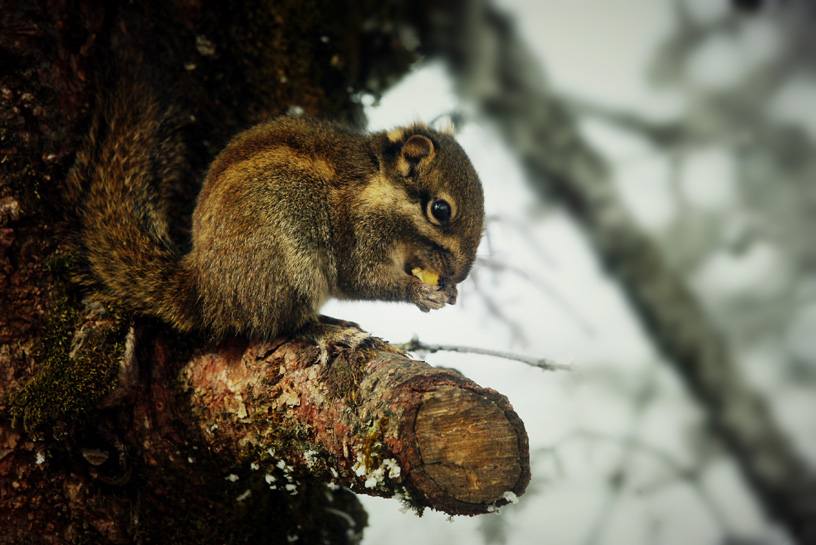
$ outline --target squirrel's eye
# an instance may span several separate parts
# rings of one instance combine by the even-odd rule
[[[433,220],[438,223],[443,225],[448,223],[451,218],[452,210],[450,204],[446,201],[442,199],[434,199],[430,205],[430,214]]]

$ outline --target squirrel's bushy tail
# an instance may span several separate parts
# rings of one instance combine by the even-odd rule
[[[169,189],[187,170],[180,124],[172,110],[161,105],[149,85],[126,78],[116,86],[111,100],[100,109],[84,146],[68,179],[68,205],[78,225],[75,241],[78,256],[83,260],[78,277],[80,282],[96,290],[104,299],[130,310],[158,317],[182,330],[189,330],[198,326],[197,297],[191,271],[186,270],[181,259],[181,252],[169,236],[167,212]]]

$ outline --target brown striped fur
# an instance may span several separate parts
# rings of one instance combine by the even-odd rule
[[[184,170],[183,149],[173,129],[173,113],[162,109],[149,91],[136,86],[121,94],[93,129],[68,183],[80,221],[80,244],[86,265],[80,280],[96,287],[101,296],[137,312],[157,316],[181,330],[205,329],[218,336],[237,333],[260,339],[301,331],[317,321],[320,307],[329,297],[413,302],[424,311],[455,302],[457,284],[466,277],[474,261],[484,222],[482,187],[469,160],[451,136],[418,124],[385,132],[362,134],[332,123],[303,118],[279,117],[239,133],[212,162],[194,209],[191,250],[183,255],[168,237],[165,185]],[[455,215],[448,226],[436,225],[428,215],[428,200],[442,196],[450,202]],[[439,286],[425,285],[409,273],[416,266],[441,274]]]

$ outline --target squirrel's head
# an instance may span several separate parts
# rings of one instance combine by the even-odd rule
[[[484,202],[481,182],[467,155],[451,135],[433,130],[420,124],[390,131],[383,140],[381,171],[388,183],[407,197],[396,210],[401,231],[398,236],[404,268],[408,275],[415,266],[437,273],[443,285],[455,285],[466,278],[474,262],[484,227]]]

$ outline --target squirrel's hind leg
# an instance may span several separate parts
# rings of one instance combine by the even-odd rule
[[[360,349],[374,348],[383,341],[362,330],[357,323],[343,320],[323,315],[319,315],[316,321],[307,323],[295,333],[295,337],[317,346],[319,352],[318,363],[326,363],[342,352],[348,352]]]

